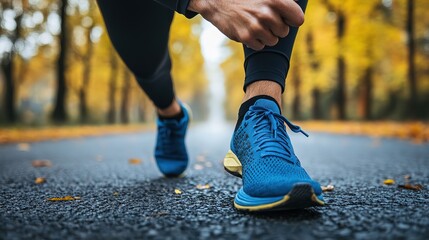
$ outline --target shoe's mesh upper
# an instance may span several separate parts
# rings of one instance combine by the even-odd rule
[[[189,122],[189,115],[186,109],[182,107],[182,109],[184,116],[180,121],[174,120],[160,120],[159,118],[157,122],[158,128],[157,140],[155,148],[155,156],[156,162],[160,170],[164,175],[171,176],[175,176],[180,174],[186,169],[188,162],[188,156],[185,144],[185,137],[187,129]]]
[[[246,193],[252,196],[259,197],[278,196],[287,194],[292,189],[293,185],[299,182],[306,182],[311,184],[318,195],[321,190],[319,184],[311,179],[299,162],[293,151],[289,138],[287,138],[289,142],[286,145],[291,147],[287,150],[292,153],[288,157],[285,150],[285,157],[274,156],[270,155],[266,156],[261,156],[264,151],[258,151],[258,145],[254,126],[255,122],[250,119],[245,118],[240,126],[236,131],[232,140],[232,150],[237,156],[243,167],[243,186]],[[279,126],[280,129],[285,126]]]

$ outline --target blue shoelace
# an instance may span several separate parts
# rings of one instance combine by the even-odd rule
[[[301,133],[307,137],[310,136],[298,126],[291,123],[290,121],[280,114],[259,106],[251,106],[249,110],[248,118],[253,118],[256,122],[254,126],[253,125],[257,146],[257,151],[260,152],[262,157],[269,156],[273,156],[281,158],[293,164],[300,164],[292,159],[293,151],[284,123],[295,133]]]
[[[165,125],[159,128],[159,134],[161,138],[160,139],[162,144],[160,145],[164,153],[164,154],[169,155],[175,156],[179,151],[178,147],[174,145],[177,144],[176,139],[180,137],[180,135],[174,128],[178,126],[169,126],[167,122]]]

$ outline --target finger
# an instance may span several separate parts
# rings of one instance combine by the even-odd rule
[[[263,31],[258,33],[257,35],[257,39],[263,44],[267,46],[274,46],[278,43],[279,39],[278,37],[273,34],[270,30],[265,30]]]
[[[267,28],[269,28],[274,35],[278,37],[283,38],[287,36],[289,32],[289,25],[286,24],[279,15],[275,14],[273,14],[268,22],[264,24]]]
[[[271,31],[274,35],[278,37],[282,37],[282,38],[287,36],[289,32],[289,27],[278,13],[270,8],[261,8],[257,17],[259,22],[263,25],[265,31],[265,29],[267,29]]]
[[[259,39],[253,39],[245,43],[243,41],[243,44],[247,47],[252,49],[256,51],[258,51],[262,50],[265,46]]]
[[[291,0],[278,0],[274,2],[276,8],[275,8],[283,19],[285,23],[289,25],[290,26],[297,27],[301,26],[304,22],[304,14],[302,9],[301,8],[295,1]]]
[[[270,30],[272,31],[274,35],[278,36],[279,38],[283,38],[287,36],[289,33],[290,28],[287,24],[283,25],[280,29],[274,30]]]

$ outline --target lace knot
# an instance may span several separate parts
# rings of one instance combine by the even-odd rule
[[[293,149],[286,131],[285,124],[295,133],[301,133],[307,137],[310,136],[298,126],[293,124],[286,118],[280,114],[259,106],[252,106],[249,110],[249,118],[255,118],[254,135],[258,144],[256,149],[261,152],[261,156],[274,156],[279,157],[293,163],[296,163],[293,159]]]

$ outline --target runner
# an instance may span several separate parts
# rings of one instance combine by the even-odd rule
[[[243,88],[245,95],[238,113],[238,120],[230,144],[230,150],[225,157],[224,166],[229,173],[242,178],[243,186],[236,195],[234,205],[238,210],[259,211],[302,208],[324,204],[320,185],[309,177],[296,156],[286,130],[286,125],[294,132],[308,136],[305,132],[281,115],[281,99],[285,89],[285,81],[288,71],[291,54],[298,28],[304,21],[304,11],[308,0],[254,0],[250,1],[230,0],[185,0],[103,1],[99,0],[98,4],[103,16],[112,43],[123,60],[136,77],[139,84],[157,108],[158,118],[157,122],[158,128],[155,156],[160,171],[167,177],[177,177],[185,171],[188,164],[188,156],[185,144],[185,137],[189,121],[189,110],[176,97],[171,75],[171,61],[168,49],[168,43],[170,27],[175,11],[190,18],[199,14],[215,26],[230,39],[243,43],[245,57],[244,66],[246,75]]]

